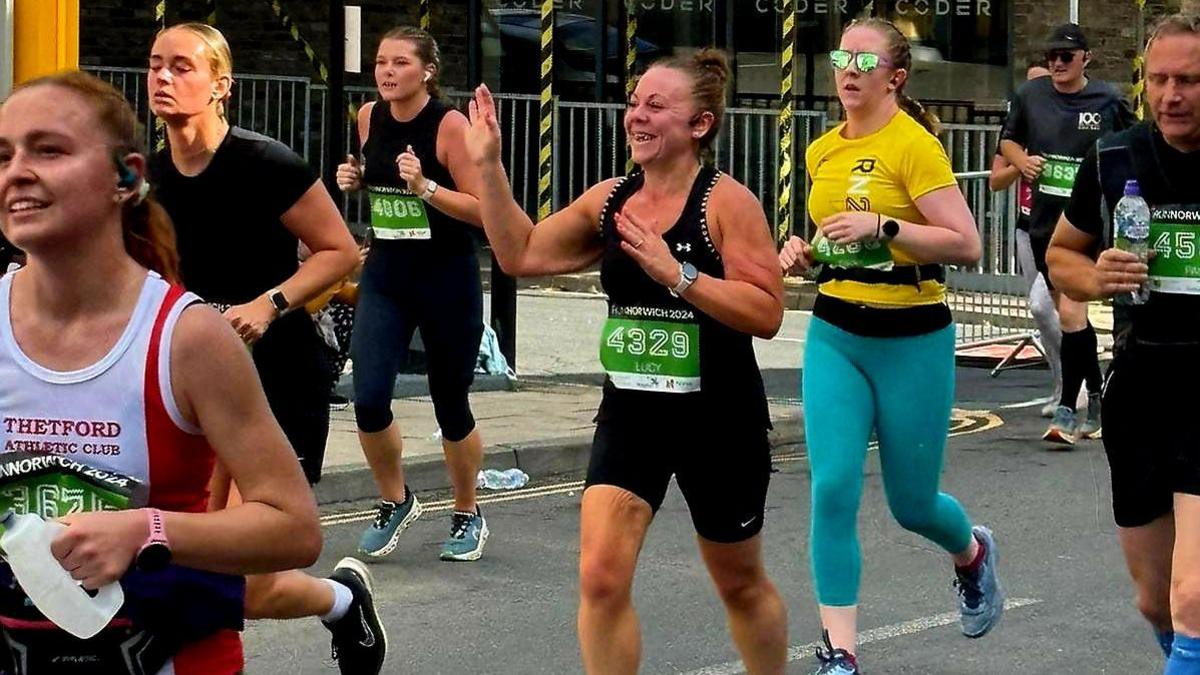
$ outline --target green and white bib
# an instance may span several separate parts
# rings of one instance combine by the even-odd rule
[[[429,240],[432,235],[425,202],[408,189],[383,186],[369,186],[368,191],[371,209],[371,224],[375,237],[380,239],[401,240]]]
[[[601,335],[600,360],[614,386],[620,389],[674,393],[698,392],[701,388],[700,367],[700,330],[694,311],[690,309],[665,309],[638,306],[630,307],[612,306]]]

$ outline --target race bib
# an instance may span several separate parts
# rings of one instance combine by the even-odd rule
[[[835,244],[818,231],[812,244],[814,260],[834,267],[875,269],[887,271],[893,268],[894,262],[890,248],[885,242],[875,240],[856,242],[848,244]]]
[[[371,223],[375,237],[382,239],[406,239],[427,240],[431,238],[431,230],[424,202],[407,189],[387,187],[369,187],[369,195],[371,210]]]
[[[18,514],[34,513],[46,519],[57,518],[71,514],[85,512],[126,510],[143,506],[147,502],[148,490],[144,484],[135,479],[110,470],[93,467],[60,455],[20,452],[0,453],[0,514],[9,508]]]
[[[1077,173],[1082,163],[1082,159],[1053,155],[1047,155],[1045,164],[1037,182],[1039,192],[1057,197],[1070,198]]]
[[[1200,205],[1169,205],[1151,208],[1150,238],[1149,242],[1155,254],[1149,262],[1149,286],[1152,291],[1175,294],[1200,295],[1200,221]]]
[[[691,309],[669,310],[640,307],[614,307],[603,328],[600,347],[600,360],[614,386],[621,389],[675,393],[700,392],[699,326]]]

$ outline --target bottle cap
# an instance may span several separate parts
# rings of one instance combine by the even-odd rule
[[[1124,188],[1124,196],[1140,196],[1140,187],[1137,180],[1132,179],[1126,181]]]

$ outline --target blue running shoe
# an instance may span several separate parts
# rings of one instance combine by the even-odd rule
[[[379,501],[375,521],[365,529],[361,536],[358,549],[361,553],[373,557],[380,557],[388,555],[395,549],[399,535],[422,515],[424,509],[411,490],[405,485],[406,499],[400,503],[384,500]]]
[[[855,657],[844,649],[834,649],[830,641],[828,631],[824,631],[823,638],[825,649],[818,647],[815,654],[820,665],[811,675],[860,675]]]
[[[1076,441],[1076,412],[1069,407],[1060,405],[1056,409],[1050,426],[1043,435],[1042,440],[1071,447]]]
[[[453,512],[449,538],[444,543],[439,558],[444,561],[475,561],[481,557],[489,532],[486,522],[477,505],[475,514]]]
[[[984,560],[974,574],[957,573],[956,586],[960,601],[961,627],[963,635],[970,638],[981,637],[991,630],[999,621],[1003,612],[1004,594],[996,569],[998,556],[995,541],[992,533],[987,527],[977,526],[973,528],[973,535],[985,549]]]

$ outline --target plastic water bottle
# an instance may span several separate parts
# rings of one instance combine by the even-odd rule
[[[117,582],[102,587],[93,598],[68,573],[50,551],[50,543],[66,526],[57,522],[44,520],[36,514],[17,515],[9,510],[0,521],[4,531],[0,538],[0,547],[17,580],[36,608],[51,621],[67,632],[81,639],[87,639],[95,635],[111,621],[124,602],[123,590]]]
[[[507,490],[520,488],[527,484],[529,476],[519,469],[513,468],[503,471],[489,469],[480,471],[477,478],[477,487],[495,490]]]
[[[1114,219],[1116,231],[1116,248],[1136,254],[1143,261],[1147,260],[1150,234],[1150,211],[1147,203],[1140,195],[1139,183],[1135,180],[1128,180],[1125,185],[1124,195],[1118,202],[1114,210]],[[1142,305],[1148,300],[1150,291],[1147,283],[1136,291],[1118,295],[1114,300],[1120,304]]]

